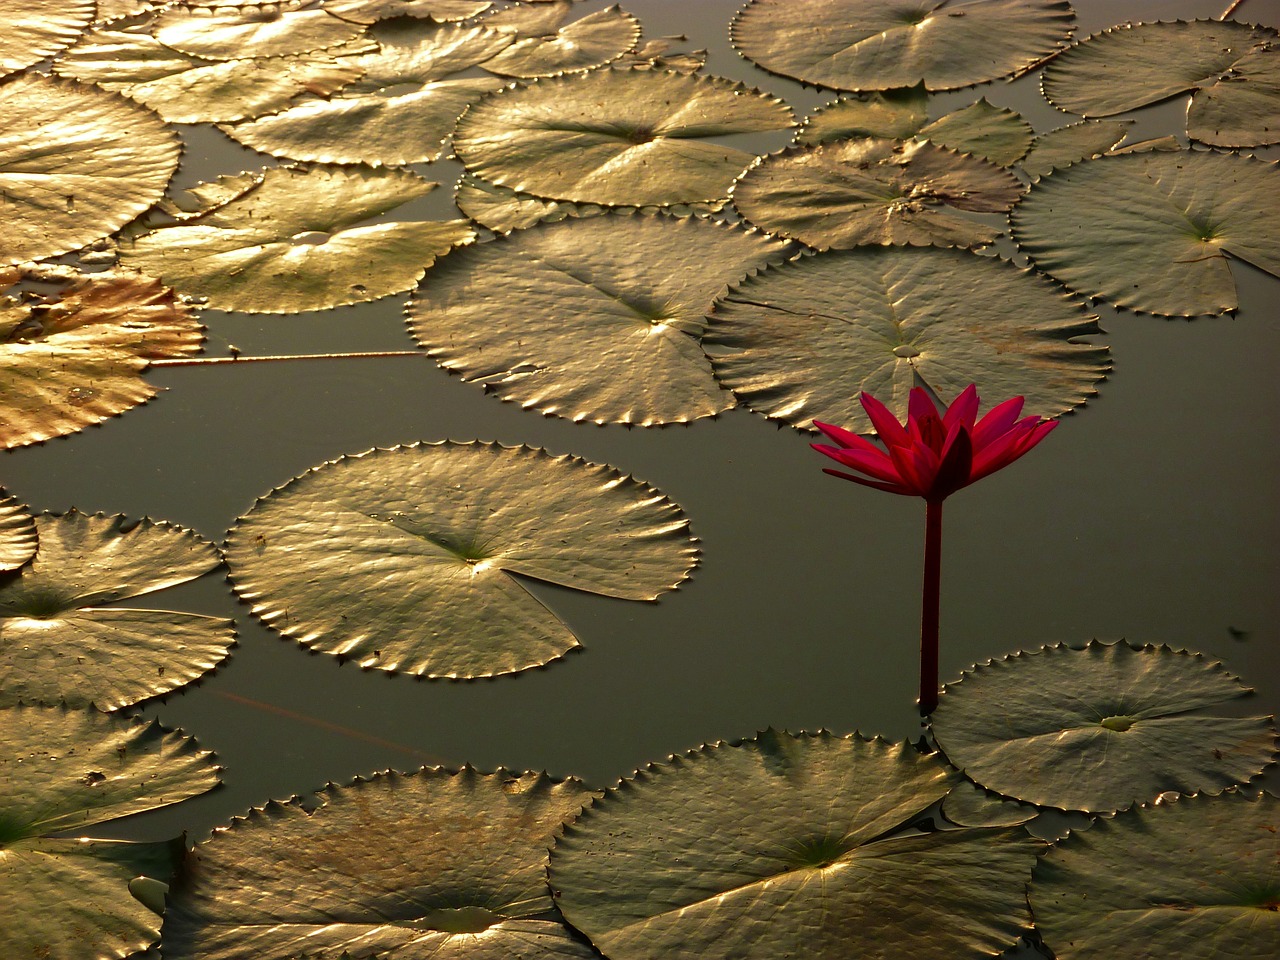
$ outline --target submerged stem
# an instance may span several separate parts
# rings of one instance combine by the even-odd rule
[[[925,554],[922,599],[919,708],[922,715],[932,714],[938,703],[940,592],[942,518],[943,501],[926,500]]]

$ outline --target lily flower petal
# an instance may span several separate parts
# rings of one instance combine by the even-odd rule
[[[962,423],[969,431],[973,429],[980,401],[974,384],[970,384],[961,393],[948,407],[943,416],[943,423],[949,430],[955,423]]]
[[[870,480],[829,468],[824,468],[822,472],[866,486],[892,493],[905,496],[918,496],[916,490],[907,488],[899,485]]]
[[[827,456],[872,478],[891,483],[900,483],[900,476],[888,455],[883,451],[873,447],[869,450],[850,448],[837,448],[825,445],[811,444],[814,449]]]
[[[1017,420],[1024,404],[1024,398],[1019,395],[1003,402],[990,410],[975,426],[973,432],[973,440],[975,451],[980,451],[997,437],[1009,430]]]
[[[910,446],[910,439],[906,430],[884,404],[869,394],[862,392],[858,398],[882,442],[889,446]]]

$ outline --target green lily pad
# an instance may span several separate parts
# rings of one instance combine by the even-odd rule
[[[314,5],[296,0],[268,3],[184,5],[179,3],[164,7],[157,15],[153,32],[158,41],[178,51],[212,60],[225,60],[298,54],[337,46],[357,38],[363,30],[362,25],[341,19]]]
[[[0,573],[11,572],[25,565],[34,555],[37,548],[38,537],[34,520],[25,505],[8,495],[0,487]]]
[[[815,418],[869,434],[874,429],[856,398],[863,390],[882,400],[897,417],[906,420],[909,389],[921,380],[940,396],[951,398],[973,382],[985,397],[1025,396],[1027,413],[1052,418],[1086,401],[1109,368],[1108,349],[1083,340],[1100,332],[1095,318],[1041,276],[995,258],[942,248],[864,247],[853,250],[810,255],[747,278],[717,301],[703,340],[718,379],[752,410],[806,430]]]
[[[58,52],[73,43],[95,16],[95,0],[0,0],[0,76],[23,70]]]
[[[852,956],[883,956],[891,944],[895,954],[962,958],[991,956],[1010,944],[1028,922],[1024,889],[1038,845],[1019,828],[921,831],[904,829],[946,794],[953,780],[936,756],[920,754],[908,745],[821,733],[793,735],[768,730],[752,740],[707,746],[647,767],[597,800],[556,840],[548,878],[564,916],[612,960],[673,957],[844,960]]]
[[[297,803],[271,803],[222,829],[192,851],[188,865],[190,879],[175,893],[165,920],[163,945],[165,960],[286,960],[300,956],[509,960],[587,960],[598,955],[560,921],[545,881],[547,851],[553,832],[593,796],[578,780],[556,781],[543,774],[499,772],[484,775],[467,766],[457,773],[434,767],[403,775],[391,772],[325,791],[323,805],[310,814]]]
[[[135,524],[120,516],[86,515],[73,510],[64,515],[42,515],[35,520],[39,546],[35,559],[16,574],[0,580],[0,705],[20,701],[63,702],[75,706],[92,704],[103,710],[113,710],[177,689],[202,676],[226,658],[235,638],[230,620],[179,612],[106,606],[122,599],[143,595],[192,580],[221,565],[217,549],[187,529],[143,519]]]
[[[485,17],[481,22],[486,28],[512,31],[516,37],[513,43],[484,63],[484,69],[505,76],[526,78],[550,75],[593,68],[619,58],[638,41],[641,30],[639,21],[616,5],[589,14],[570,23],[564,24],[572,12],[572,3],[563,2],[511,7]],[[548,24],[539,15],[544,10],[551,12]],[[530,14],[537,18],[531,23]]]
[[[161,918],[134,895],[146,877],[156,884],[170,880],[174,845],[50,837],[174,803],[205,792],[218,785],[218,766],[189,739],[155,725],[62,706],[19,706],[0,710],[5,735],[0,750],[0,780],[6,784],[0,806],[0,902],[5,903],[5,922],[0,925],[0,951],[5,957],[56,960],[85,960],[87,947],[96,951],[92,956],[123,957],[148,946],[158,938]]]
[[[955,3],[936,0],[830,0],[818,5],[785,0],[752,0],[737,15],[731,25],[731,40],[742,55],[768,71],[819,86],[845,90],[878,90],[922,84],[929,90],[951,90],[1024,72],[1063,47],[1075,26],[1071,6],[1060,0],[973,0]]]
[[[680,509],[657,491],[608,467],[525,447],[504,447],[494,444],[442,442],[375,450],[321,465],[259,500],[228,534],[227,559],[236,591],[266,623],[310,648],[353,660],[363,667],[435,677],[495,676],[545,664],[579,645],[571,631],[527,592],[515,575],[622,599],[651,600],[685,580],[698,555]]]
[[[1043,93],[1058,107],[1087,117],[1110,116],[1190,93],[1186,130],[1191,139],[1223,147],[1253,146],[1280,142],[1280,35],[1273,29],[1230,21],[1199,20],[1121,25],[1081,41],[1050,62],[1043,75]]]
[[[991,243],[1002,231],[1001,227],[959,215],[965,212],[994,213],[1007,211],[1021,195],[1024,187],[1013,175],[991,163],[923,142],[874,139],[837,141],[810,147],[796,147],[760,159],[733,185],[732,202],[744,218],[764,230],[801,241],[817,249],[844,249],[867,244],[901,244],[972,247]]]
[[[473,105],[458,124],[453,147],[469,172],[487,181],[545,198],[587,203],[636,206],[707,202],[725,199],[734,178],[753,160],[753,154],[709,140],[729,135],[783,129],[791,123],[791,110],[779,101],[728,80],[672,71],[606,68],[585,73],[536,80],[525,86],[506,88]]]
[[[1234,310],[1238,303],[1229,260],[1236,257],[1274,275],[1280,275],[1280,229],[1271,213],[1271,201],[1280,185],[1275,165],[1233,154],[1184,151],[1129,153],[1078,163],[1038,181],[1011,213],[1013,235],[1020,248],[1044,271],[1086,297],[1105,299],[1121,307],[1168,316],[1200,316]]]
[[[698,342],[713,300],[730,284],[752,271],[790,256],[792,246],[780,240],[708,220],[615,213],[537,227],[462,251],[438,262],[408,306],[410,331],[440,365],[522,407],[579,421],[647,425],[686,421],[714,415],[733,406],[733,396],[720,387]]]
[[[1134,648],[1124,643],[1104,644],[1095,641],[1080,650],[1058,645],[977,665],[957,683],[947,684],[932,718],[932,734],[950,761],[974,781],[995,792],[1041,806],[1090,812],[1111,812],[1151,800],[1164,792],[1219,791],[1257,776],[1274,758],[1276,735],[1270,718],[1222,716],[1217,707],[1252,692],[1217,663],[1163,646]]]
[[[1280,799],[1270,794],[1249,798],[1230,792],[1218,797],[1183,797],[1175,802],[1137,808],[1096,824],[1048,850],[1035,869],[1029,894],[1037,928],[1060,960],[1106,960],[1131,953],[1138,943],[1146,955],[1176,957],[1180,960],[1247,960],[1275,954],[1280,947],[1280,886],[1275,867],[1280,854]]]
[[[1083,160],[1095,158],[1114,149],[1124,139],[1133,120],[1086,120],[1075,124],[1049,131],[1037,137],[1019,163],[1020,169],[1032,179],[1042,177],[1055,170]]]
[[[216,309],[254,313],[284,313],[323,309],[376,299],[411,288],[435,257],[476,237],[465,221],[382,221],[361,225],[437,187],[409,171],[337,166],[305,168],[269,168],[259,182],[246,188],[243,178],[232,178],[235,196],[227,202],[216,189],[208,192],[210,208],[171,226],[161,226],[121,244],[121,262],[163,279],[180,292],[204,299]]]

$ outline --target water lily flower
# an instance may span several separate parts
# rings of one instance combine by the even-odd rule
[[[916,387],[910,391],[907,422],[903,425],[882,403],[864,391],[859,399],[884,447],[880,447],[861,436],[834,425],[814,421],[815,427],[840,446],[812,444],[813,448],[857,473],[828,468],[824,472],[862,485],[905,496],[918,496],[926,500],[926,531],[921,640],[920,710],[929,715],[937,705],[942,503],[949,495],[1018,460],[1058,425],[1034,416],[1019,419],[1025,400],[1020,396],[1001,402],[978,421],[979,399],[975,385],[969,384],[941,415],[925,390]]]

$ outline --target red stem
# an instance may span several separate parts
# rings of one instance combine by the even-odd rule
[[[931,714],[938,704],[940,578],[941,570],[942,501],[926,500],[926,513],[925,549],[921,627],[920,678],[919,708],[922,715]]]

